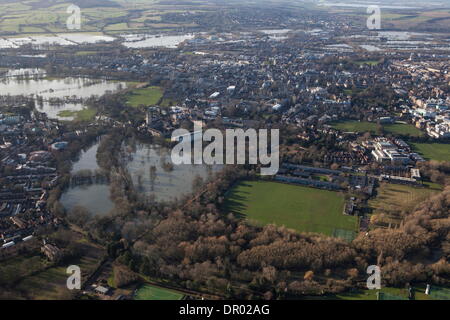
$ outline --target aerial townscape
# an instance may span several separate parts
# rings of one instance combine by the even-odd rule
[[[374,1],[375,7],[366,1],[308,0],[0,0],[0,300],[189,300],[377,300],[450,300],[450,0]],[[261,162],[233,161],[176,163],[172,158],[175,145],[185,142],[204,148],[209,141],[206,134],[194,144],[201,132],[248,132],[242,146],[248,155],[258,146]],[[252,140],[251,131],[279,132],[279,142],[271,135],[271,160],[278,156],[278,172],[265,176],[261,140]],[[80,270],[79,287],[68,286],[69,267]],[[370,266],[381,270],[378,287],[369,286]],[[235,146],[235,140],[227,140],[223,147]],[[189,134],[173,136],[181,128]],[[224,155],[217,148],[213,155]]]

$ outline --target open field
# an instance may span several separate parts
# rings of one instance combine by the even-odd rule
[[[65,266],[56,266],[58,267],[53,267],[26,278],[17,284],[16,289],[20,291],[26,292],[30,299],[47,300],[64,299],[68,299],[71,297],[71,293],[66,286],[67,275]],[[96,245],[89,242],[85,238],[80,238],[78,242],[83,253],[80,258],[74,259],[67,266],[72,264],[79,266],[82,272],[82,279],[86,279],[89,274],[94,271],[106,253],[104,249]]]
[[[232,189],[227,196],[227,200],[225,206],[225,210],[246,218],[251,222],[258,224],[274,224],[294,229],[300,232],[311,232],[322,233],[330,236],[334,235],[336,229],[345,230],[351,232],[356,231],[358,222],[357,217],[347,216],[343,215],[344,197],[340,194],[335,192],[292,185],[272,182],[256,181],[246,181],[239,184]]]
[[[398,123],[394,124],[384,125],[383,127],[385,131],[394,135],[399,135],[416,137],[420,137],[425,135],[425,133],[421,131],[421,130],[410,124],[401,124]]]
[[[179,29],[185,27],[195,26],[195,24],[168,24],[161,20],[161,16],[168,13],[195,11],[199,11],[203,8],[208,8],[208,4],[200,2],[179,7],[180,10],[174,10],[174,6],[159,6],[157,0],[135,0],[131,1],[123,0],[112,0],[110,1],[93,1],[86,5],[87,2],[79,5],[81,9],[81,30],[75,30],[79,32],[95,31],[100,32],[122,32],[132,30],[160,30],[164,28],[170,30]],[[71,3],[63,0],[23,0],[14,2],[0,3],[0,35],[22,34],[26,32],[35,34],[48,33],[57,33],[74,32],[66,27],[66,22],[71,14],[67,13],[67,9]]]
[[[373,209],[373,214],[384,214],[396,216],[400,214],[404,210],[410,211],[418,204],[434,194],[439,193],[442,189],[435,185],[432,185],[428,188],[417,188],[410,186],[385,183],[382,183],[377,190],[377,196],[373,199],[368,201],[369,207]]]
[[[185,296],[181,293],[163,288],[158,287],[147,284],[138,289],[138,290],[134,299],[137,300],[180,300]]]
[[[163,90],[159,87],[149,87],[147,88],[135,89],[127,95],[127,104],[133,107],[137,107],[141,105],[148,106],[154,105],[158,103],[161,99],[163,95]]]
[[[332,123],[332,127],[341,131],[350,132],[365,132],[378,133],[378,127],[377,123],[364,121],[344,121],[340,122]],[[386,133],[389,133],[394,135],[411,136],[417,137],[424,136],[424,133],[412,125],[408,124],[397,123],[393,124],[389,124],[381,125]]]
[[[66,271],[67,266],[72,265],[78,265],[82,273],[82,281],[95,270],[100,262],[104,257],[106,251],[101,247],[88,241],[83,235],[71,231],[65,235],[71,238],[75,242],[80,253],[80,257],[75,257],[67,261],[62,265],[56,265],[45,258],[39,251],[40,244],[33,245],[33,251],[29,254],[22,256],[12,258],[1,262],[0,267],[0,286],[13,285],[12,294],[18,299],[43,300],[68,299],[72,298],[72,293],[66,288],[66,282],[68,275]]]
[[[363,121],[362,122],[358,121],[340,121],[342,122],[337,122],[332,124],[332,127],[338,130],[346,132],[376,132],[377,130],[377,125],[376,123]]]
[[[379,64],[381,62],[377,60],[358,60],[353,62],[358,65],[364,65],[375,66]]]
[[[445,32],[447,31],[450,24],[450,13],[448,9],[428,8],[424,8],[414,9],[413,7],[409,10],[403,12],[398,10],[399,9],[383,7],[381,12],[382,28],[396,28],[409,31],[420,30],[424,28],[439,28]],[[336,6],[324,6],[319,4],[315,6],[315,9],[325,11],[329,13],[341,15],[353,16],[357,19],[365,20],[367,16],[366,9],[365,7],[354,7],[348,6],[344,7]]]
[[[65,110],[58,113],[58,116],[63,118],[66,117],[72,117],[77,121],[90,121],[94,118],[96,114],[96,110],[87,108],[79,111],[75,111]]]
[[[450,161],[450,144],[436,143],[412,143],[412,147],[426,159],[429,160],[446,161]]]
[[[377,300],[377,292],[381,293],[381,300],[408,300],[408,289],[398,288],[386,287],[379,290],[359,290],[353,293],[340,294],[335,296],[334,298],[340,300]],[[425,295],[423,288],[414,288],[414,300],[432,300],[433,298],[429,296]]]

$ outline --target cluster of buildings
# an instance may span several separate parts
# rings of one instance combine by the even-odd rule
[[[366,141],[362,144],[368,149],[371,150],[371,154],[374,160],[380,163],[398,165],[407,165],[425,161],[419,154],[412,152],[409,146],[406,142],[401,139],[396,138],[391,140],[383,137],[378,137],[371,141]]]
[[[343,167],[339,170],[300,165],[288,163],[283,163],[279,172],[275,179],[277,181],[307,186],[322,189],[335,191],[346,190],[358,191],[368,194],[369,196],[373,195],[374,190],[377,179],[373,176],[357,174],[354,169],[347,167]]]
[[[447,101],[440,100],[436,101],[431,100],[424,103],[419,103],[419,99],[416,103],[424,106],[421,107],[417,106],[414,108],[410,109],[410,113],[412,114],[413,118],[412,120],[416,127],[425,131],[431,137],[437,139],[443,139],[450,138],[450,99]]]
[[[61,222],[47,210],[46,204],[50,189],[55,186],[58,178],[52,146],[52,141],[49,137],[51,131],[55,129],[52,123],[30,119],[20,116],[0,116],[1,125],[0,147],[0,248],[7,249],[14,247],[16,243],[29,241],[37,229],[43,226],[57,225]]]
[[[403,97],[407,103],[401,106],[403,114],[407,115],[410,121],[418,128],[426,132],[428,136],[434,139],[450,139],[450,98],[444,89],[450,80],[448,59],[437,59],[435,54],[433,59],[422,54],[417,56],[411,55],[409,59],[394,61],[392,65],[396,72],[400,72],[401,76],[396,84],[398,93]],[[400,75],[396,74],[397,78]]]

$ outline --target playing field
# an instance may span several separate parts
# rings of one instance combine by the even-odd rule
[[[437,300],[450,300],[450,288],[432,286],[430,291],[430,295],[432,299]]]
[[[136,89],[128,94],[128,98],[127,102],[130,106],[137,107],[141,105],[148,106],[156,105],[159,102],[163,95],[163,90],[159,87],[150,87],[146,88]]]
[[[145,285],[138,289],[134,299],[137,300],[180,300],[182,299],[184,295],[180,293],[166,289],[150,285]]]
[[[446,161],[450,161],[450,144],[436,143],[413,143],[412,145],[415,150],[427,159],[430,160]]]
[[[378,128],[377,123],[364,121],[361,122],[357,121],[343,121],[332,124],[333,127],[341,131],[348,132],[365,132],[378,133],[377,130]],[[382,126],[385,132],[395,135],[419,137],[424,135],[424,133],[412,125],[408,124],[397,123],[393,124],[386,124]]]
[[[409,211],[413,210],[416,205],[425,200],[434,194],[439,193],[442,189],[436,185],[432,185],[428,188],[418,188],[410,186],[385,183],[382,183],[377,190],[377,196],[368,203],[373,210],[374,215],[383,213],[391,215],[397,216],[404,210]]]
[[[351,293],[338,294],[333,298],[340,300],[377,300],[377,292],[381,293],[380,300],[408,300],[408,290],[405,288],[399,288],[385,287],[380,290],[361,290]],[[414,300],[433,300],[434,298],[428,295],[424,295],[424,289],[420,287],[414,287]]]
[[[396,123],[397,124],[392,124],[384,125],[383,127],[385,131],[394,135],[399,135],[415,137],[420,137],[425,135],[424,132],[423,132],[414,126],[410,124],[406,124]]]
[[[355,121],[344,121],[340,122],[337,122],[332,124],[332,128],[333,127],[338,130],[346,132],[376,132],[377,130],[377,124],[372,122],[362,121],[363,122]]]
[[[300,186],[272,182],[256,181],[245,181],[234,187],[228,194],[225,206],[225,210],[246,218],[250,221],[257,224],[274,224],[294,229],[301,232],[312,232],[321,233],[332,236],[342,236],[347,238],[356,231],[358,222],[357,217],[343,215],[344,197],[340,193]]]
[[[58,113],[58,116],[63,118],[67,117],[74,118],[74,120],[79,121],[90,121],[94,118],[96,114],[96,110],[87,108],[84,109],[79,111],[77,111],[63,110]]]

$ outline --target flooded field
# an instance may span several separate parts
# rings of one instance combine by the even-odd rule
[[[68,117],[62,117],[58,115],[61,111],[80,111],[87,107],[80,100],[92,97],[97,97],[120,90],[127,88],[127,83],[85,78],[77,78],[71,77],[60,79],[49,79],[45,78],[45,71],[38,69],[18,69],[16,70],[10,70],[4,75],[0,77],[0,94],[15,96],[21,95],[28,96],[35,98],[36,108],[41,112],[46,113],[49,118],[64,120],[71,120],[74,118]]]
[[[110,212],[114,208],[114,204],[110,198],[110,194],[109,185],[106,183],[94,183],[92,184],[72,186],[63,193],[60,200],[66,210],[70,210],[77,206],[82,206],[95,215],[104,215]],[[96,157],[100,141],[98,141],[90,147],[83,151],[82,152],[78,160],[74,162],[71,173],[74,174],[83,170],[90,170],[93,172],[99,168]]]
[[[137,35],[123,35],[124,40],[123,45],[129,48],[141,48],[158,47],[175,48],[181,43],[187,40],[193,39],[195,36],[194,34],[176,35],[153,35],[139,34]]]
[[[192,193],[194,187],[201,187],[201,183],[211,179],[215,173],[221,170],[222,166],[194,165],[173,165],[170,158],[170,150],[155,144],[147,144],[129,141],[124,144],[121,156],[123,164],[128,171],[132,179],[134,187],[141,197],[153,201],[172,201]],[[66,210],[70,210],[76,206],[82,206],[97,215],[104,215],[108,213],[115,207],[110,197],[109,185],[105,183],[94,183],[85,185],[78,185],[71,187],[62,194],[61,201]],[[90,170],[94,172],[99,168],[96,157],[99,141],[82,152],[78,160],[73,163],[72,174],[85,170]]]
[[[69,33],[67,34],[62,34],[40,35],[24,37],[18,37],[0,38],[0,48],[17,48],[23,45],[30,44],[37,48],[42,48],[48,45],[59,45],[66,46],[84,44],[92,44],[102,42],[110,42],[115,40],[115,38],[109,36],[84,33]]]
[[[93,184],[89,185],[83,185],[69,188],[69,190],[62,194],[60,201],[66,210],[70,210],[77,206],[80,206],[85,208],[94,215],[105,215],[109,213],[114,207],[114,203],[110,200],[110,194],[109,185],[105,184]]]
[[[185,195],[192,193],[194,181],[195,183],[200,176],[204,182],[213,177],[214,173],[220,170],[221,166],[195,165],[173,165],[170,156],[170,150],[157,145],[140,144],[138,143],[125,146],[123,151],[124,161],[133,181],[133,183],[137,191],[146,197],[151,197],[158,201],[170,201]]]

